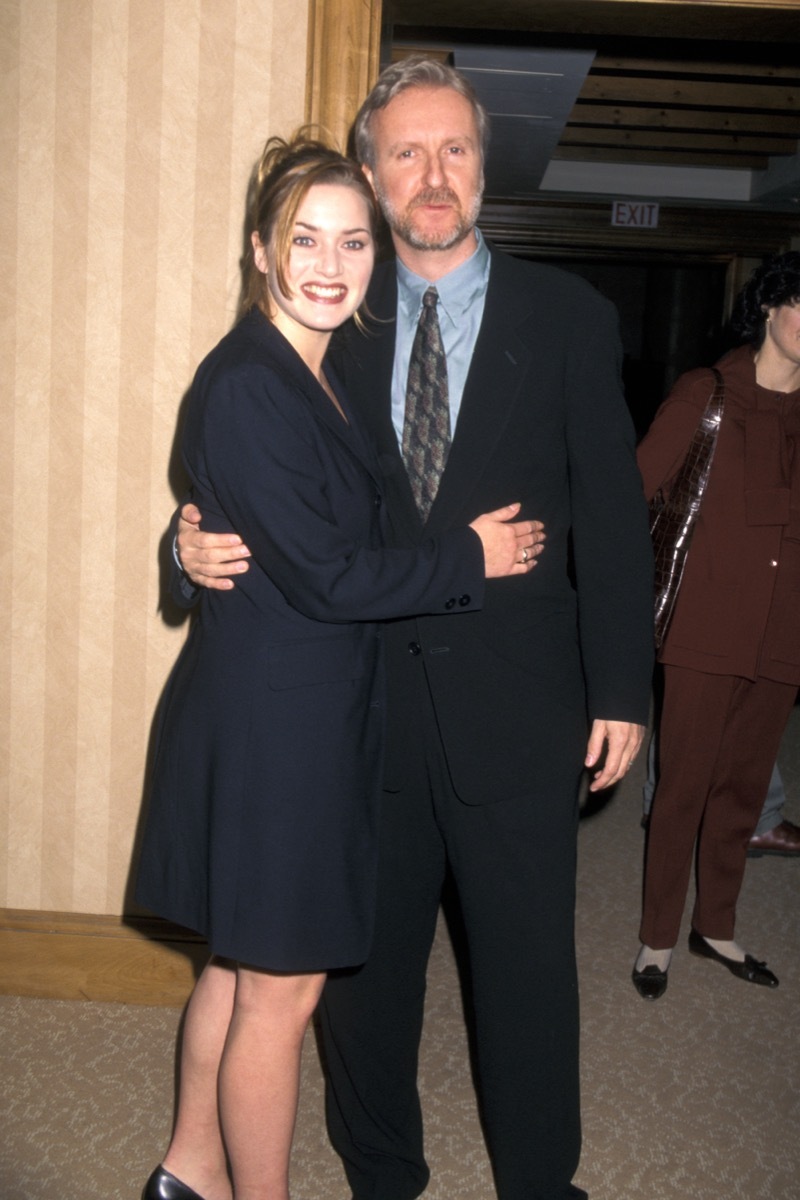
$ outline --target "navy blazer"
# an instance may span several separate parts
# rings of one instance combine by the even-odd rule
[[[137,899],[160,915],[206,934],[214,953],[270,969],[300,971],[353,965],[365,960],[372,933],[383,726],[383,683],[378,620],[403,614],[468,612],[479,607],[485,591],[482,547],[476,534],[463,526],[417,548],[384,549],[382,481],[373,451],[352,413],[347,424],[285,338],[255,309],[220,342],[197,371],[183,433],[183,453],[205,529],[237,529],[252,551],[251,565],[232,592],[203,591],[193,630],[170,678],[163,700]]]
[[[488,581],[484,608],[444,623],[436,614],[391,625],[386,634],[389,692],[387,787],[402,784],[407,705],[414,703],[413,673],[424,663],[453,783],[462,801],[479,804],[532,793],[579,772],[585,750],[587,717],[647,723],[653,655],[652,554],[646,507],[634,452],[634,434],[620,384],[620,349],[615,308],[580,278],[557,269],[512,258],[491,248],[491,267],[484,314],[443,479],[424,531],[417,513],[391,421],[390,398],[397,288],[394,263],[377,267],[366,301],[375,319],[366,336],[348,325],[332,349],[349,400],[374,438],[383,474],[394,545],[410,546],[454,528],[507,502],[522,501],[522,516],[545,522],[548,541],[534,571],[525,577]]]

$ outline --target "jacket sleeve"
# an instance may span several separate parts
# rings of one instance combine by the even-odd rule
[[[573,545],[581,646],[587,689],[588,712],[591,719],[622,720],[644,724],[648,721],[654,653],[653,620],[653,562],[647,510],[635,457],[633,428],[622,393],[619,370],[621,354],[615,308],[597,295],[584,320],[576,321],[567,356],[567,429]]]
[[[660,407],[648,431],[637,450],[637,459],[642,477],[645,495],[649,503],[660,487],[666,486],[674,477],[684,460],[713,385],[709,383],[711,377],[708,371],[692,370],[679,378],[669,395]]]
[[[330,492],[337,485],[327,474],[320,452],[320,430],[301,392],[264,364],[230,364],[203,381],[197,403],[188,414],[184,447],[186,464],[193,479],[199,507],[242,535],[257,563],[293,607],[310,618],[328,622],[382,619],[419,613],[467,611],[481,607],[485,587],[483,553],[479,537],[469,527],[453,531],[416,549],[389,549],[350,537],[338,524]]]
[[[197,604],[202,589],[194,585],[189,578],[179,566],[176,550],[176,542],[179,516],[182,505],[189,497],[185,497],[178,509],[173,513],[167,532],[167,536],[169,551],[169,562],[168,589],[171,600],[179,607],[183,609],[191,609]]]

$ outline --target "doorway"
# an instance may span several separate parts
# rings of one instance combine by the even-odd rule
[[[688,260],[672,262],[611,256],[605,259],[548,258],[548,262],[580,275],[616,306],[619,316],[623,355],[623,376],[626,398],[639,439],[646,432],[657,409],[679,375],[692,368],[711,365],[735,341],[727,328],[726,297],[729,264],[718,260],[706,261]]]

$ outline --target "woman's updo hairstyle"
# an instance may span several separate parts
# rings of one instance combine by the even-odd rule
[[[772,256],[756,269],[736,299],[730,324],[742,340],[760,347],[763,342],[766,330],[767,310],[785,305],[800,303],[800,251],[790,251],[779,255]]]
[[[378,211],[374,193],[361,168],[353,161],[317,138],[311,137],[309,127],[297,131],[288,142],[279,137],[270,137],[250,180],[249,229],[257,232],[263,247],[274,254],[277,281],[282,293],[288,297],[287,270],[297,212],[310,189],[319,183],[350,186],[362,195],[367,205],[371,231],[374,235],[378,218]],[[255,264],[252,245],[248,245],[245,259],[242,313],[263,302],[266,278]]]

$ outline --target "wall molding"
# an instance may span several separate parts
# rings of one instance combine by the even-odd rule
[[[11,909],[0,909],[0,994],[53,999],[84,1000],[168,1006],[184,1004],[209,954],[205,941],[196,934],[156,918],[127,917]]]
[[[377,78],[379,70],[382,0],[310,0],[306,105],[306,120],[326,131],[342,150],[346,149],[349,132],[359,107]]]
[[[562,258],[574,253],[582,257],[638,255],[644,257],[682,259],[689,257],[730,259],[736,255],[750,255],[756,258],[788,249],[800,235],[800,221],[794,213],[749,210],[745,208],[691,207],[669,202],[661,203],[658,228],[652,229],[632,229],[613,227],[611,223],[611,199],[588,200],[577,197],[550,198],[543,196],[526,201],[485,201],[479,219],[480,229],[500,248],[515,254]]]

